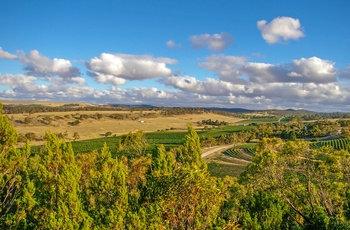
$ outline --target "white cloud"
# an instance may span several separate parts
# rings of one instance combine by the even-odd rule
[[[107,75],[116,77],[120,79],[131,80],[140,80],[156,78],[163,76],[167,76],[171,75],[171,70],[167,66],[167,64],[175,64],[176,60],[168,58],[154,58],[148,55],[138,55],[120,54],[116,54],[102,53],[99,57],[95,57],[90,60],[87,64],[88,68],[96,73],[96,75],[90,74],[91,76],[95,77],[99,74]],[[106,77],[104,83],[112,83],[111,77]],[[102,82],[102,78],[99,79],[99,81]],[[121,84],[120,83],[119,79],[117,83]]]
[[[202,95],[213,96],[226,96],[232,93],[236,93],[244,91],[244,85],[232,84],[232,83],[214,79],[210,78],[206,78],[204,81],[200,81],[193,77],[189,76],[172,76],[170,77],[163,78],[162,82],[166,85],[188,92]]]
[[[181,43],[177,43],[173,40],[169,40],[166,42],[166,46],[170,48],[182,48],[182,44]]]
[[[12,54],[10,54],[10,53],[3,50],[1,46],[0,49],[0,58],[5,59],[16,59],[17,57],[16,55]]]
[[[35,100],[85,101],[97,103],[148,104],[163,106],[193,106],[242,107],[254,109],[279,108],[298,108],[317,109],[333,111],[337,110],[342,111],[350,110],[350,90],[349,85],[339,82],[337,78],[349,78],[350,67],[337,71],[334,62],[316,57],[304,58],[293,60],[289,63],[277,64],[258,62],[250,62],[247,57],[237,56],[213,55],[206,58],[199,66],[215,73],[219,78],[206,78],[202,80],[193,76],[175,76],[166,65],[176,63],[174,59],[164,58],[157,58],[147,55],[135,55],[102,53],[99,57],[92,58],[86,65],[89,69],[88,75],[95,78],[97,82],[113,85],[108,89],[100,90],[83,86],[85,79],[79,75],[75,75],[70,61],[63,59],[50,59],[42,55],[37,51],[32,51],[26,55],[20,53],[15,57],[0,48],[1,57],[17,59],[25,64],[26,74],[0,74],[0,85],[7,86],[0,94],[2,99]],[[117,85],[126,84],[127,80],[141,80],[160,77],[160,83],[165,84],[166,90],[153,87],[147,88],[118,88]],[[66,83],[78,83],[78,85],[70,85]],[[75,73],[79,72],[76,68]]]
[[[27,85],[34,84],[34,81],[38,79],[37,78],[33,76],[31,76],[20,74],[16,75],[10,74],[6,74],[4,75],[0,74],[0,84],[5,85],[11,86],[11,87],[15,88],[22,85]]]
[[[70,82],[75,83],[77,83],[81,85],[85,83],[86,79],[85,81],[85,78],[81,77],[72,77],[70,80]]]
[[[29,98],[34,100],[87,101],[94,103],[148,104],[163,106],[203,106],[207,107],[216,106],[223,107],[235,105],[235,107],[243,107],[253,109],[280,108],[300,108],[315,109],[320,108],[324,111],[345,110],[349,109],[350,89],[345,87],[341,87],[336,83],[307,83],[275,82],[262,84],[258,83],[250,83],[245,85],[227,82],[218,79],[208,78],[202,81],[190,76],[172,76],[163,78],[164,83],[169,87],[172,86],[176,90],[163,90],[155,88],[135,88],[123,89],[113,86],[109,89],[103,90],[97,90],[93,88],[81,86],[61,85],[44,85],[36,83],[37,78],[32,76],[20,75],[0,75],[0,84],[10,86],[12,90],[5,90],[0,93],[2,99],[13,99],[24,100]]]
[[[263,20],[257,22],[257,26],[259,30],[260,30],[265,41],[271,44],[277,43],[281,41],[282,40],[286,41],[289,40],[296,40],[304,36],[299,19],[295,19],[290,17],[278,17],[273,19],[270,23],[267,23],[267,21]]]
[[[307,58],[302,58],[298,60],[293,60],[291,65],[292,71],[290,72],[290,76],[293,77],[302,78],[303,83],[304,82],[316,82],[320,83],[331,82],[335,81],[336,79],[337,70],[335,69],[334,65],[335,64],[330,61],[326,60],[323,60],[317,57],[313,57],[306,59]]]
[[[73,66],[69,60],[56,58],[52,60],[42,55],[36,50],[31,50],[27,55],[23,54],[18,55],[17,59],[21,61],[25,65],[25,69],[29,75],[40,76],[47,77],[47,80],[54,82],[58,84],[71,83],[83,83],[86,79],[81,78],[79,69]],[[55,78],[56,74],[60,79]]]
[[[205,62],[199,63],[199,66],[212,71],[217,75],[219,76],[221,80],[238,83],[236,82],[242,82],[242,79],[238,79],[241,74],[241,73],[239,69],[246,64],[247,59],[246,57],[236,56],[215,55],[211,55],[205,59]]]
[[[114,76],[115,75],[104,74],[96,72],[88,72],[88,75],[91,77],[95,78],[97,82],[108,84],[117,85],[122,85],[126,83],[126,80],[122,78]]]
[[[311,109],[315,109],[321,105],[326,106],[321,109],[331,108],[335,105],[342,110],[348,106],[348,101],[350,97],[349,89],[339,87],[337,83],[304,83],[282,82],[274,82],[262,84],[258,83],[248,83],[245,85],[232,83],[209,78],[202,81],[190,76],[171,76],[163,79],[164,84],[168,85],[180,90],[184,94],[189,94],[187,101],[194,100],[202,103],[210,98],[210,101],[207,101],[208,105],[217,103],[220,104],[234,104],[242,106],[244,105],[256,109],[258,105],[261,108],[295,108],[297,107]]]
[[[233,42],[233,38],[230,34],[226,33],[221,33],[219,34],[214,34],[212,35],[208,34],[194,35],[190,37],[190,41],[192,45],[192,47],[198,49],[205,48],[205,47],[212,51],[221,51],[228,48]]]
[[[166,44],[167,46],[172,48],[176,46],[176,44],[173,40],[169,40],[169,42],[168,40]]]
[[[206,58],[204,62],[198,64],[200,66],[215,73],[222,80],[234,83],[247,84],[252,82],[261,83],[284,82],[308,82],[323,83],[336,81],[337,72],[334,66],[334,63],[330,61],[321,59],[317,57],[306,58],[302,58],[298,60],[294,60],[290,63],[275,65],[267,63],[247,62],[247,58],[236,56],[213,55]]]

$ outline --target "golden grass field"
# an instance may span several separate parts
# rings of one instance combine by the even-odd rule
[[[8,114],[8,116],[18,133],[25,134],[31,132],[35,133],[39,137],[43,137],[46,132],[62,133],[67,133],[66,141],[74,140],[73,134],[77,131],[81,140],[97,138],[102,137],[106,132],[110,132],[114,135],[121,135],[140,130],[147,132],[172,129],[175,130],[186,130],[189,123],[191,123],[197,128],[198,127],[197,122],[209,119],[223,121],[233,124],[242,120],[231,116],[220,115],[214,113],[192,114],[169,116],[160,115],[160,111],[131,111],[105,111],[51,112],[28,114]],[[100,120],[92,118],[83,119],[79,125],[74,126],[68,124],[78,119],[73,117],[78,117],[81,115],[92,115],[98,113],[104,115]],[[129,118],[121,120],[113,119],[107,116],[111,114],[127,114]],[[48,117],[52,118],[52,122],[49,125],[37,122],[44,117]],[[19,121],[24,121],[25,117],[30,117],[32,121],[27,124],[17,122]],[[34,145],[44,143],[41,141],[32,141],[31,144]],[[55,104],[51,103],[50,106],[57,106],[62,104]],[[60,120],[56,118],[60,116]]]

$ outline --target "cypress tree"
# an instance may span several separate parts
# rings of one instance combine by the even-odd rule
[[[75,157],[71,145],[66,143],[64,140],[59,140],[56,134],[51,133],[47,133],[45,146],[32,160],[32,177],[36,188],[34,196],[36,203],[30,214],[31,222],[39,229],[71,229],[88,228],[90,220],[83,210],[79,196],[79,181],[81,173],[75,162]]]
[[[186,166],[194,166],[205,167],[205,163],[203,161],[201,156],[202,152],[200,144],[200,139],[194,128],[190,124],[188,127],[188,133],[185,137],[185,140],[182,151],[182,155],[180,161]]]
[[[15,149],[15,145],[17,141],[17,133],[13,126],[3,114],[2,110],[2,106],[0,103],[0,228],[4,229],[25,228],[27,220],[26,217],[27,211],[33,207],[34,201],[33,197],[34,187],[28,176],[28,159],[30,155],[30,150],[28,141],[22,150]]]

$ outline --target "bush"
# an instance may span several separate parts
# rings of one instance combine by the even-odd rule
[[[80,139],[80,136],[78,132],[74,132],[73,138],[75,139],[73,140],[77,140]]]
[[[78,120],[76,120],[72,122],[68,122],[69,125],[75,126],[80,124],[80,121]]]
[[[36,134],[32,132],[29,132],[25,134],[26,139],[27,139],[31,141],[36,139]]]

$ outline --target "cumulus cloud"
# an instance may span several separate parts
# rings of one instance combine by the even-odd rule
[[[276,17],[278,18],[274,18],[269,24],[266,20],[261,20],[257,22],[257,26],[259,30],[260,30],[265,41],[269,43],[270,44],[281,42],[281,40],[287,41],[288,40],[296,40],[304,36],[299,19],[295,19],[290,17]]]
[[[323,60],[317,57],[313,57],[306,59],[307,58],[302,58],[298,60],[293,60],[291,66],[291,71],[288,76],[292,77],[293,81],[298,81],[300,77],[302,82],[316,82],[321,83],[332,82],[336,80],[337,71],[334,66],[333,62],[327,60]]]
[[[6,74],[4,75],[0,74],[0,84],[5,85],[11,86],[11,87],[15,88],[22,85],[27,85],[34,84],[34,81],[38,79],[37,78],[33,76],[29,76],[21,74],[16,75],[10,74]]]
[[[279,109],[294,108],[321,109],[325,111],[345,111],[350,110],[350,86],[337,81],[342,78],[350,78],[350,68],[336,70],[334,62],[316,57],[304,58],[293,60],[288,63],[276,64],[249,61],[247,57],[237,56],[211,55],[198,65],[212,72],[219,77],[200,79],[190,75],[175,76],[167,65],[176,63],[174,59],[164,58],[157,58],[147,55],[112,54],[104,53],[89,60],[86,65],[89,70],[88,75],[94,78],[97,82],[111,84],[110,88],[101,90],[83,86],[85,79],[78,74],[73,74],[71,61],[63,59],[50,59],[42,55],[37,51],[32,51],[27,54],[18,53],[14,56],[0,49],[0,57],[18,60],[24,63],[26,74],[0,74],[0,85],[7,86],[0,93],[2,99],[35,100],[85,101],[97,103],[149,104],[163,106],[187,106],[224,107],[228,106],[243,107],[252,109],[281,108]],[[166,88],[159,89],[154,87],[146,88],[121,88],[117,86],[124,84],[129,80],[140,80],[157,78]],[[65,83],[77,83],[80,85],[71,85]]]
[[[168,58],[155,58],[151,56],[147,55],[140,55],[118,54],[103,53],[98,57],[94,57],[86,64],[87,68],[95,72],[95,74],[90,74],[90,76],[95,77],[97,81],[110,84],[114,82],[120,84],[120,79],[131,80],[140,80],[156,78],[163,76],[167,76],[171,75],[171,70],[167,66],[167,64],[175,64],[176,60]],[[98,77],[102,75],[101,74],[109,77]]]
[[[16,59],[17,57],[17,56],[8,52],[3,50],[1,46],[0,49],[0,58],[5,59]]]
[[[96,72],[87,72],[87,74],[91,77],[95,78],[96,81],[102,83],[116,85],[122,85],[126,83],[126,80],[122,78],[118,77],[108,74],[104,74]]]
[[[213,96],[226,96],[232,93],[237,93],[241,92],[245,90],[244,85],[232,84],[232,83],[219,80],[211,78],[207,78],[203,81],[198,81],[195,77],[187,76],[172,76],[170,77],[163,78],[162,82],[166,85],[188,92],[193,93],[204,95]]]
[[[198,64],[202,67],[213,72],[220,77],[220,79],[228,81],[237,83],[238,82],[243,82],[242,79],[239,79],[240,75],[241,75],[240,68],[245,65],[248,58],[240,56],[234,56],[216,55],[212,55],[208,57],[206,57],[204,62]]]
[[[324,60],[317,57],[305,58],[294,60],[290,63],[280,64],[276,65],[267,63],[249,62],[248,63],[247,58],[236,56],[213,55],[206,58],[204,62],[198,64],[200,66],[215,73],[222,80],[234,83],[246,84],[251,82],[260,83],[285,82],[299,82],[304,83],[308,82],[321,83],[333,82],[336,81],[337,71],[334,66],[334,63],[328,60]]]
[[[199,49],[203,48],[207,48],[212,51],[221,51],[228,48],[233,42],[233,38],[230,34],[226,33],[221,33],[219,34],[212,34],[214,35],[206,34],[194,35],[190,37],[190,41],[192,45],[193,48]]]
[[[84,83],[85,79],[80,77],[80,73],[79,69],[73,66],[69,60],[56,58],[52,59],[52,60],[42,55],[37,50],[33,50],[26,54],[20,53],[17,58],[19,60],[25,65],[24,69],[26,70],[28,75],[40,76],[41,77],[46,77],[46,80],[54,82],[58,84],[69,83],[77,83],[81,84]],[[55,76],[59,76],[58,80]]]
[[[340,109],[343,106],[350,107],[347,105],[350,97],[350,93],[347,88],[340,88],[337,83],[305,83],[283,82],[274,82],[262,84],[249,82],[245,85],[232,83],[210,78],[201,81],[193,77],[187,76],[172,76],[163,79],[164,84],[168,85],[180,90],[185,94],[191,94],[191,98],[197,95],[195,100],[203,102],[209,98],[208,104],[212,103],[225,104],[233,104],[246,105],[250,108],[275,108],[306,108],[310,109],[315,108],[321,105],[332,107],[332,105],[338,105]]]
[[[338,108],[343,111],[349,109],[350,89],[343,86],[341,88],[338,83],[305,83],[283,82],[274,82],[262,84],[256,83],[239,84],[211,78],[200,80],[190,76],[171,76],[163,78],[163,83],[169,87],[173,87],[175,90],[168,90],[158,89],[154,87],[150,88],[135,88],[123,89],[113,86],[109,89],[99,90],[90,87],[66,85],[45,85],[36,83],[36,77],[23,75],[0,75],[0,84],[10,86],[12,90],[5,90],[0,93],[2,99],[17,99],[50,100],[71,101],[82,100],[97,103],[149,104],[163,106],[204,106],[208,107],[213,106],[224,106],[231,105],[253,109],[279,108],[283,109],[288,108],[301,108],[316,109],[321,107],[323,111],[333,111]]]
[[[5,99],[28,100],[44,100],[67,101],[85,100],[87,101],[94,98],[96,91],[95,89],[78,85],[77,86],[67,85],[50,85],[38,84],[35,82],[36,78],[34,77],[29,77],[25,75],[15,75],[11,76],[7,75],[3,76],[0,75],[0,84],[7,84],[11,86],[11,90],[4,90],[1,94],[1,98]],[[25,82],[18,82],[22,80]]]

